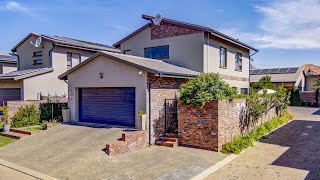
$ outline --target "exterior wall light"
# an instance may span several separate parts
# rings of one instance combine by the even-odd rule
[[[99,76],[102,80],[104,76],[104,75],[101,71],[99,74]]]

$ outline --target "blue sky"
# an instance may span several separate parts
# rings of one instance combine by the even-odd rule
[[[17,1],[9,0],[0,0],[0,18],[1,22],[0,35],[0,51],[8,51],[30,32],[36,32],[44,34],[66,36],[111,45],[148,22],[141,18],[142,14],[154,15],[160,12],[165,17],[211,27],[258,48],[260,52],[253,57],[255,61],[254,65],[258,67],[297,66],[308,63],[320,65],[320,0],[226,0],[222,1],[214,0],[175,1],[171,0],[154,1],[150,0],[112,0],[106,1],[90,0],[52,0],[48,1],[32,0]]]

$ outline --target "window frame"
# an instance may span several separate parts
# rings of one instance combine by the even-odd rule
[[[123,54],[130,55],[131,55],[131,50],[127,49],[129,50],[125,50],[124,49]],[[126,54],[126,52],[130,52],[130,54]]]
[[[168,45],[164,45],[160,46],[148,47],[144,48],[144,57],[147,58],[154,59],[163,60],[170,59],[170,46]],[[167,56],[162,58],[161,56],[160,58],[146,57],[147,48],[148,49],[153,49],[162,48],[163,47],[168,47],[167,50],[168,48]]]
[[[219,64],[220,62],[219,67],[222,68],[226,69],[227,67],[227,48],[226,48],[222,46],[220,46],[219,51],[220,59]],[[221,61],[222,63],[222,52],[221,54],[222,50],[223,48],[224,50],[224,54],[225,52],[224,56],[224,60],[225,66],[222,66]]]
[[[81,62],[81,54],[79,53],[67,52],[67,70],[68,70],[74,67],[72,64],[73,56],[73,54],[75,54],[79,55],[79,65]],[[69,58],[69,53],[71,55]],[[70,61],[70,65],[69,63]]]
[[[237,71],[242,72],[243,70],[243,57],[242,53],[238,52],[236,52],[235,55],[235,71]],[[241,61],[241,65],[240,67],[239,65],[240,69],[236,68],[239,67],[237,65],[239,60]],[[240,58],[241,56],[240,60],[239,58],[238,54],[239,55],[241,55]]]
[[[42,65],[43,63],[43,59],[37,59],[33,60],[33,65]],[[42,63],[37,62],[40,61]]]
[[[41,51],[35,51],[37,52],[33,52],[33,57],[42,57],[43,56],[43,52]],[[37,55],[37,53],[41,53],[41,55]]]

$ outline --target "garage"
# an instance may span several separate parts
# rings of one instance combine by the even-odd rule
[[[21,100],[21,89],[19,88],[0,88],[0,105],[6,105],[7,100],[8,101]]]
[[[79,88],[79,120],[82,122],[98,123],[115,125],[128,126],[135,127],[135,87],[112,87],[110,88]]]

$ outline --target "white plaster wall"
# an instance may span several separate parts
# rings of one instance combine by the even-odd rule
[[[68,84],[69,94],[68,105],[71,111],[71,119],[74,121],[79,121],[79,96],[78,92],[79,88],[94,87],[135,87],[136,97],[136,111],[141,110],[146,111],[146,99],[147,79],[146,75],[142,76],[137,73],[142,70],[136,68],[114,60],[105,57],[99,56],[77,70],[68,75]],[[104,74],[104,78],[102,80],[99,76],[100,72]],[[143,73],[146,74],[146,72]]]
[[[144,57],[144,49],[148,47],[153,47],[160,46],[169,45],[169,60],[165,60],[173,64],[188,68],[199,72],[203,72],[203,40],[204,38],[203,33],[199,33],[188,35],[179,36],[168,38],[151,40],[151,28],[149,27],[129,39],[121,44],[120,47],[121,51],[127,50],[131,50],[131,54],[137,56]]]

